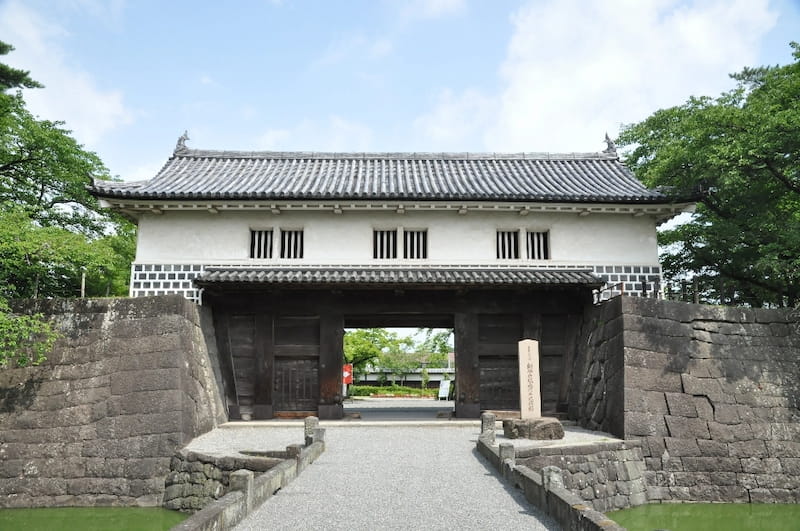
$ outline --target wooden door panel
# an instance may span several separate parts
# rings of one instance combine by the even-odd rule
[[[519,372],[517,356],[493,356],[491,357],[481,357],[479,362],[480,386],[480,399],[481,409],[488,410],[519,410]]]
[[[316,411],[319,399],[319,359],[275,358],[275,384],[273,396],[274,400],[275,411]]]

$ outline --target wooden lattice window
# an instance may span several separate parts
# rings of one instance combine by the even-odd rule
[[[519,231],[514,231],[497,231],[496,245],[497,257],[499,259],[520,259],[519,246]]]
[[[528,231],[526,237],[526,242],[527,258],[533,260],[546,260],[550,259],[549,246],[549,232],[538,232]]]
[[[390,230],[373,230],[373,258],[378,259],[393,259],[397,258],[397,229]]]
[[[250,247],[250,258],[257,259],[268,259],[272,258],[273,240],[273,230],[251,230]]]
[[[285,259],[302,259],[304,254],[304,237],[303,230],[285,230],[281,229],[281,245],[280,258]]]
[[[425,259],[428,257],[427,248],[427,230],[406,230],[403,234],[403,240],[404,258],[409,259]]]

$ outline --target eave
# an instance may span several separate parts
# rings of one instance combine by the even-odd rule
[[[207,212],[210,216],[225,212],[260,212],[278,216],[282,213],[303,211],[326,212],[341,215],[351,212],[394,212],[400,214],[411,211],[418,212],[450,212],[460,215],[467,215],[471,213],[511,213],[524,216],[534,213],[560,213],[584,216],[603,214],[631,215],[636,217],[649,216],[662,223],[680,213],[694,211],[694,202],[668,203],[609,203],[597,202],[577,203],[555,202],[461,202],[439,201],[246,201],[227,200],[195,201],[135,199],[109,197],[100,197],[100,207],[113,209],[132,219],[137,219],[146,214],[158,215],[167,212]]]

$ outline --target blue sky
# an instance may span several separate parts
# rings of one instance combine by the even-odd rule
[[[714,95],[733,86],[727,75],[747,66],[790,62],[789,40],[800,40],[800,6],[796,0],[602,0],[340,0],[242,0],[233,2],[126,0],[3,0],[0,4],[0,38],[18,48],[2,60],[27,70],[47,88],[24,92],[30,108],[42,118],[64,120],[80,142],[100,155],[113,174],[127,180],[151,178],[170,155],[180,134],[188,129],[190,147],[210,149],[352,151],[600,151],[605,132],[615,137],[621,124],[641,120],[657,109],[682,103],[691,95]]]

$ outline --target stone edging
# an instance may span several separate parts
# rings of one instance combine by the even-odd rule
[[[213,502],[178,525],[170,531],[223,531],[231,529],[241,522],[244,518],[279,490],[287,485],[322,454],[325,447],[323,441],[317,441],[302,449],[295,459],[289,459],[273,467],[256,478],[253,471],[241,469],[230,474],[230,491],[223,497]]]
[[[541,474],[523,465],[516,465],[513,446],[504,444],[495,450],[490,439],[480,435],[477,444],[478,452],[488,459],[504,478],[523,490],[526,500],[543,511],[556,521],[562,529],[570,531],[624,531],[625,529],[602,513],[595,510],[582,499],[564,487],[560,472],[556,467],[545,467]]]
[[[319,457],[325,450],[324,436],[325,430],[318,427],[320,421],[315,417],[307,417],[304,422],[306,446],[290,445],[285,452],[265,452],[272,457],[287,458],[257,476],[253,470],[241,469],[231,472],[228,477],[228,492],[220,498],[210,503],[181,523],[173,527],[170,531],[226,531],[232,529],[275,493],[286,486]],[[262,459],[249,459],[245,457],[237,461],[246,465],[252,460],[257,466]]]

